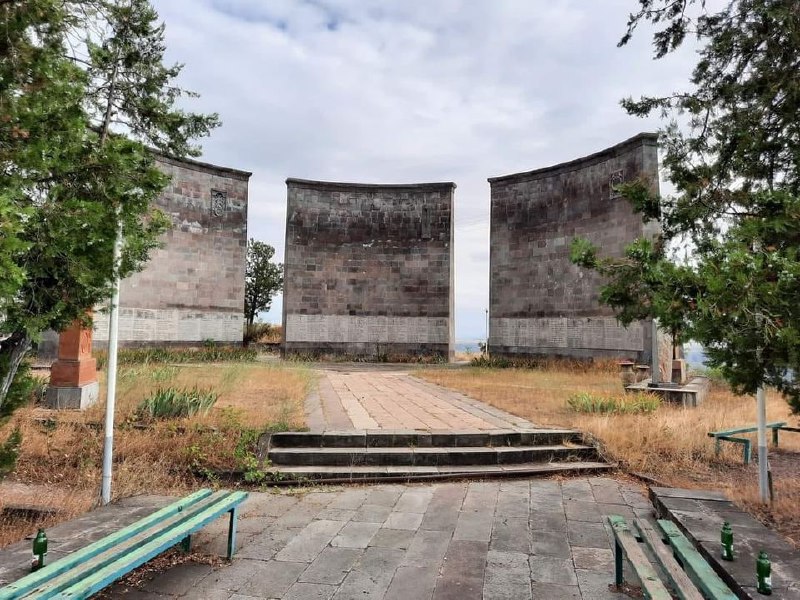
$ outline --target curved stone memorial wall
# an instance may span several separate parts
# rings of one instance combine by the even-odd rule
[[[629,357],[641,362],[648,361],[651,353],[651,327],[649,323],[635,323],[626,328],[619,324],[609,308],[599,304],[600,276],[571,264],[569,256],[573,237],[585,237],[595,244],[604,256],[622,256],[625,247],[636,238],[654,233],[655,224],[645,224],[629,203],[614,190],[614,185],[640,178],[647,182],[654,192],[658,192],[657,134],[643,133],[610,148],[583,158],[546,168],[489,179],[491,190],[490,261],[490,320],[489,351],[496,356],[525,356],[540,355],[582,358]]]
[[[171,218],[173,226],[162,238],[163,246],[153,251],[145,268],[121,282],[119,340],[125,346],[193,345],[206,341],[240,344],[242,340],[244,320],[245,265],[247,246],[247,219],[249,172],[186,159],[176,159],[156,154],[156,165],[171,181],[153,204]],[[106,347],[108,334],[108,316],[95,313],[95,344],[102,348]]]
[[[450,358],[453,353],[453,213],[454,183],[435,183],[400,185],[379,185],[312,181],[289,178],[287,182],[287,218],[283,305],[284,352],[336,353],[358,355],[425,354]]]

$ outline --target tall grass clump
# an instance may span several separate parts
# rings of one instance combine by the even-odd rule
[[[662,399],[653,394],[644,393],[621,396],[606,396],[584,392],[570,395],[567,401],[568,406],[574,411],[584,413],[617,414],[648,414],[653,412],[661,406]]]
[[[138,407],[136,413],[139,418],[145,420],[167,419],[189,417],[199,414],[205,416],[217,400],[219,395],[212,390],[204,390],[196,387],[180,389],[176,388],[160,388],[141,402]]]
[[[616,361],[601,359],[574,359],[563,357],[552,357],[544,356],[538,357],[522,356],[518,357],[494,356],[487,354],[481,354],[471,358],[470,365],[474,367],[493,369],[518,369],[561,372],[566,373],[616,373],[619,368]]]
[[[257,357],[257,350],[235,346],[221,346],[213,344],[208,344],[198,348],[167,348],[163,347],[143,348],[129,348],[121,349],[118,354],[118,365],[142,365],[163,363],[180,364],[186,363],[227,362],[233,361],[242,362],[253,362]],[[97,361],[97,367],[104,370],[107,365],[107,356],[105,352],[98,352],[93,355]]]

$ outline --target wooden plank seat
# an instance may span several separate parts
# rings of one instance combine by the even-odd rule
[[[48,598],[69,599],[86,598],[109,585],[139,566],[179,543],[188,550],[192,534],[226,513],[230,514],[227,550],[227,557],[231,558],[235,550],[238,507],[247,497],[246,492],[224,490],[215,492],[204,488],[120,530],[70,554],[7,586],[0,589],[0,600],[11,600],[19,598]]]
[[[669,521],[657,521],[663,535],[659,535],[646,521],[634,520],[635,532],[631,530],[623,517],[613,515],[608,517],[615,538],[615,585],[619,588],[625,583],[623,567],[626,558],[641,582],[644,597],[653,600],[672,600],[673,594],[682,600],[735,600],[736,597],[693,547],[687,538]],[[658,570],[651,563],[640,543],[641,541],[649,549],[660,569],[666,576],[671,591],[660,579]]]
[[[707,436],[715,438],[715,454],[718,455],[721,449],[721,441],[725,441],[729,442],[742,444],[743,448],[743,462],[749,465],[752,455],[752,443],[750,439],[742,437],[735,437],[736,434],[757,432],[758,427],[755,425],[712,432],[708,432]],[[773,445],[777,447],[779,439],[778,435],[780,430],[796,432],[800,431],[798,428],[788,427],[786,422],[775,422],[766,424],[766,428],[772,429],[772,439]]]

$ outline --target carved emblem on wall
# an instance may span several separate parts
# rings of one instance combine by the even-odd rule
[[[227,192],[218,190],[211,189],[211,211],[213,216],[219,217],[223,216],[227,208]]]
[[[609,190],[610,188],[609,196],[612,200],[623,196],[614,188],[624,182],[624,170],[619,170],[611,173],[609,180]]]

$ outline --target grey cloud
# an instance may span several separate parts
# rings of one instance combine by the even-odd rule
[[[154,0],[166,24],[170,58],[187,64],[181,82],[202,95],[190,108],[221,113],[224,126],[205,142],[205,160],[252,171],[249,234],[274,245],[282,260],[285,210],[285,177],[290,176],[350,181],[398,182],[451,180],[456,182],[456,273],[457,335],[462,338],[483,335],[483,313],[488,297],[488,177],[545,166],[597,151],[638,132],[657,128],[657,121],[628,118],[617,104],[622,96],[673,91],[681,87],[693,62],[691,50],[653,64],[647,30],[643,30],[626,49],[615,48],[635,0],[436,0],[314,0]]]

